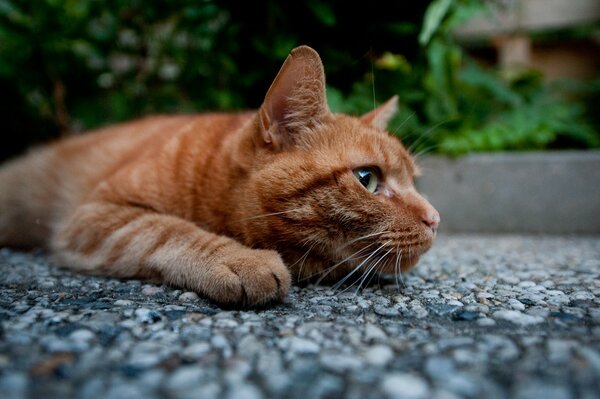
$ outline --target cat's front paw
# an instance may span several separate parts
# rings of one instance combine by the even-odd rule
[[[279,255],[276,251],[241,248],[234,253],[228,253],[222,260],[222,270],[218,273],[219,278],[214,281],[209,294],[215,301],[227,306],[259,306],[274,302],[282,301],[287,295],[291,282],[290,273]]]

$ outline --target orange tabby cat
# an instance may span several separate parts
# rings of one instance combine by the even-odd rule
[[[360,118],[330,113],[326,102],[324,69],[316,51],[304,46],[293,49],[271,86],[258,112],[148,117],[141,120],[112,126],[39,149],[0,168],[0,245],[21,247],[46,246],[61,265],[85,272],[124,277],[156,278],[197,292],[223,305],[259,305],[285,298],[293,275],[297,279],[340,280],[355,274],[408,270],[431,245],[440,219],[435,209],[414,189],[413,176],[418,172],[411,157],[398,140],[384,131],[396,108],[396,97]]]

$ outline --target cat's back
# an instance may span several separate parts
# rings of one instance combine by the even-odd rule
[[[142,160],[151,161],[159,156],[166,146],[180,136],[192,136],[196,147],[207,153],[225,137],[250,118],[250,114],[211,113],[190,115],[157,115],[105,127],[34,149],[24,156],[15,159],[0,167],[0,244],[19,246],[40,245],[53,226],[88,196],[101,181],[129,165]]]

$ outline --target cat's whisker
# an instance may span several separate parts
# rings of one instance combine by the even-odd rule
[[[298,274],[298,276],[301,276],[307,259],[308,259],[309,254],[312,250],[317,244],[317,242],[315,242],[306,252],[302,258],[300,258],[301,262]]]
[[[371,273],[371,277],[367,281],[365,286],[368,286],[372,280],[372,279],[377,273],[377,266],[388,256],[390,252],[392,252],[393,248],[391,249],[390,249],[377,260],[374,264],[365,274],[365,275],[358,286],[355,292],[356,295],[360,290],[361,290],[362,286],[369,275]],[[385,263],[380,264],[383,266],[384,264]]]
[[[440,130],[435,130],[444,124],[449,122],[452,120],[445,120],[447,121],[442,121],[437,123],[429,128],[422,134],[420,136],[416,141],[412,143],[410,147],[406,150],[411,154],[413,150],[417,148],[417,146],[430,136],[438,132]]]
[[[307,277],[308,278],[312,277],[319,274],[323,274],[316,282],[316,284],[320,284],[321,281],[325,278],[338,267],[343,264],[347,262],[355,259],[360,254],[365,251],[370,247],[374,245],[375,243],[373,242],[355,252],[343,260],[328,268],[320,272],[316,273],[311,276]]]
[[[340,249],[344,249],[352,244],[365,239],[385,234],[387,233],[391,233],[392,232],[386,230],[384,231],[377,232],[375,233],[371,233],[354,239],[344,244]]]
[[[392,241],[387,241],[381,245],[375,250],[364,260],[349,273],[342,279],[339,281],[332,287],[334,291],[338,289],[355,273],[362,268],[362,266],[366,263],[372,258],[378,254],[381,249],[388,245]]]
[[[395,275],[395,279],[397,290],[398,291],[400,291],[399,279],[398,276],[400,272],[401,248],[400,250],[399,245],[397,247],[397,251],[396,256],[394,273]]]
[[[302,208],[296,208],[292,209],[278,212],[269,213],[255,216],[247,218],[237,220],[234,222],[239,222],[251,220],[273,216],[295,212],[300,210]]]
[[[371,68],[372,84],[373,104],[373,109],[374,111],[377,107],[375,91],[375,76],[374,72],[373,53],[371,48],[371,55],[370,59],[371,63]]]
[[[414,111],[403,120],[393,131],[393,135],[397,135],[398,131],[413,117],[416,115],[416,112]]]
[[[413,158],[417,161],[419,161],[419,158],[423,156],[428,154],[434,150],[440,147],[439,143],[435,145],[432,145],[428,147],[426,147],[418,152],[414,154],[412,154]]]

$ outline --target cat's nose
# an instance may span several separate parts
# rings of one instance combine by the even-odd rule
[[[440,221],[440,216],[438,212],[434,209],[430,209],[425,212],[422,216],[422,222],[430,228],[431,228],[434,233],[435,233],[439,225]]]

